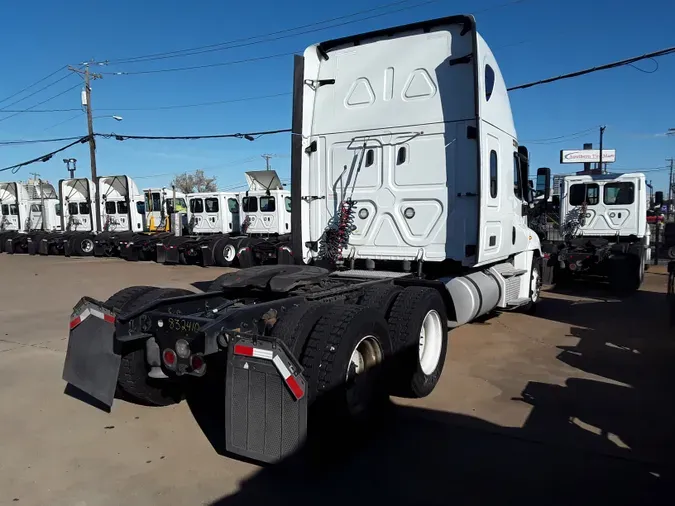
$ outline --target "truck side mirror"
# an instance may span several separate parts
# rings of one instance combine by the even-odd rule
[[[664,193],[661,191],[656,191],[654,195],[654,201],[655,205],[660,207],[661,206],[663,205],[663,199]]]
[[[537,179],[536,190],[538,195],[543,195],[546,202],[550,196],[551,178],[551,172],[550,168],[545,167],[541,167],[537,169]]]
[[[526,203],[531,201],[528,183],[529,177],[529,154],[528,149],[524,146],[518,146],[518,153],[520,160],[520,172],[521,190],[523,194],[523,199]]]

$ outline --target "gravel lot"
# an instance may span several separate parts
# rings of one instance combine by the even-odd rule
[[[621,301],[598,285],[578,284],[574,294],[546,292],[535,316],[507,313],[453,331],[442,382],[429,398],[413,402],[396,400],[387,424],[367,441],[355,441],[353,452],[330,468],[313,468],[298,456],[266,469],[219,455],[217,441],[208,438],[185,403],[169,408],[149,408],[118,401],[109,415],[65,395],[61,375],[67,337],[67,321],[73,306],[83,294],[104,299],[124,286],[149,284],[194,289],[193,283],[213,280],[224,270],[128,262],[112,259],[13,256],[2,254],[0,264],[0,504],[75,506],[229,504],[512,504],[636,504],[673,503],[663,496],[673,477],[672,466],[675,443],[675,332],[667,326],[664,265],[649,270],[643,290]]]

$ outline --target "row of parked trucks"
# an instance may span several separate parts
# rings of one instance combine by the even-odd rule
[[[377,415],[390,395],[415,398],[428,396],[437,385],[445,364],[449,330],[494,311],[531,311],[538,302],[543,277],[604,265],[639,280],[648,257],[643,204],[644,176],[626,176],[618,189],[608,180],[586,177],[566,182],[565,193],[579,197],[580,223],[563,241],[549,241],[533,228],[533,219],[550,194],[550,169],[540,168],[541,200],[529,184],[529,151],[518,142],[506,86],[493,52],[477,31],[473,16],[453,16],[313,44],[294,60],[290,214],[277,215],[283,231],[291,232],[288,261],[225,273],[203,292],[140,286],[127,287],[104,301],[83,297],[73,310],[63,378],[109,411],[117,392],[143,403],[161,406],[201,395],[209,406],[222,406],[226,417],[220,426],[229,454],[271,463],[285,457],[314,436],[342,447],[357,444],[367,429],[381,430]],[[207,243],[215,258],[223,248],[200,236],[183,243],[183,254],[197,254]],[[229,218],[212,215],[201,230]],[[625,181],[633,197],[618,197]],[[172,245],[168,238],[161,243],[170,253]]]
[[[57,190],[49,183],[0,183],[0,251],[48,255],[61,254],[68,256],[121,256],[129,260],[155,260],[162,263],[186,263],[227,266],[238,262],[245,267],[275,259],[278,254],[290,256],[291,209],[290,192],[283,187],[275,171],[247,171],[248,190],[244,192],[215,192],[186,194],[167,188],[150,188],[140,192],[133,179],[125,175],[99,177],[96,182],[85,178],[60,180]]]

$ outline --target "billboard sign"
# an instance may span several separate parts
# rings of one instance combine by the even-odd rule
[[[600,151],[595,149],[585,150],[561,150],[560,155],[560,163],[564,164],[573,163],[596,163],[600,162]],[[611,163],[616,161],[616,151],[613,149],[603,149],[602,154],[602,163]]]

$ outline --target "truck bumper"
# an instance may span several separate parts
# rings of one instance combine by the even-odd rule
[[[100,302],[87,298],[82,298],[76,306],[70,320],[70,328],[68,344],[62,378],[68,383],[96,399],[109,408],[113,403],[121,360],[121,356],[114,351],[115,314]]]

